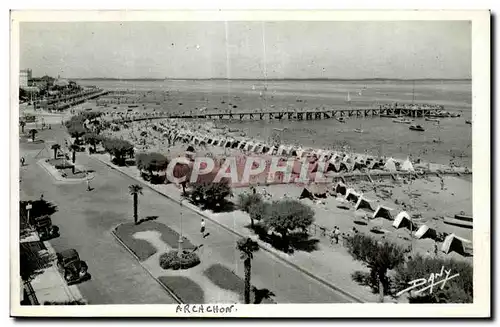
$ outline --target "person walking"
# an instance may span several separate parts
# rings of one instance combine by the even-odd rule
[[[203,236],[205,235],[205,229],[206,231],[205,225],[205,221],[202,217],[201,222],[201,226],[200,231]]]

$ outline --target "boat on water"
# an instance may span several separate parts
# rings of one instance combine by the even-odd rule
[[[393,119],[393,122],[397,123],[401,123],[408,124],[412,123],[412,120],[406,119]]]
[[[364,131],[360,128],[356,128],[354,131],[354,132],[359,133],[363,133]]]
[[[412,125],[408,128],[411,130],[418,131],[425,131],[423,127],[420,125]]]
[[[436,118],[425,117],[425,121],[440,122],[440,119]]]
[[[465,123],[468,124],[472,125],[472,121],[470,120],[466,120]]]
[[[337,117],[337,121],[342,122],[340,123],[345,123],[346,121],[347,120],[343,117],[339,117],[338,119]]]

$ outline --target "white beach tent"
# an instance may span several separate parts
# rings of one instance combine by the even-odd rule
[[[276,153],[277,149],[275,146],[271,146],[266,154],[271,155],[275,154],[274,153],[275,151]]]
[[[253,142],[249,142],[244,146],[244,150],[247,151],[249,151],[254,145],[254,143]]]
[[[296,149],[297,157],[301,158],[305,152],[305,149],[301,148],[297,148],[299,149]]]
[[[464,254],[465,252],[464,246],[463,244],[463,240],[452,233],[446,237],[444,241],[441,249],[444,253],[448,254],[450,252],[454,251],[460,254]]]
[[[379,205],[374,212],[373,216],[371,217],[374,219],[380,217],[382,217],[390,220],[394,220],[392,213],[394,210],[394,209],[381,205]]]
[[[420,226],[418,230],[415,233],[415,238],[420,239],[428,238],[433,239],[435,239],[437,235],[437,234],[436,230],[424,224],[425,225]]]
[[[275,153],[279,156],[286,155],[284,154],[286,151],[286,149],[284,145],[280,145],[278,148],[277,153]]]
[[[396,217],[393,223],[393,227],[398,228],[396,229],[403,228],[407,228],[411,230],[415,229],[414,228],[409,215],[406,211],[401,211]]]
[[[374,211],[373,201],[369,200],[366,198],[362,196],[360,196],[355,206],[355,210],[365,209],[370,211]]]
[[[389,158],[386,162],[384,166],[384,170],[388,171],[392,173],[397,171],[395,160],[393,158]]]
[[[335,192],[337,193],[345,196],[347,193],[347,187],[344,183],[340,182],[338,182],[335,187]]]
[[[359,193],[358,193],[353,189],[348,189],[346,192],[346,194],[345,199],[352,202],[357,203],[359,199],[362,195]]]
[[[401,171],[413,172],[414,170],[413,166],[410,160],[407,158],[403,163],[401,167]]]

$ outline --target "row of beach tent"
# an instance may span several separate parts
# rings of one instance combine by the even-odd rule
[[[348,188],[344,183],[340,182],[335,186],[336,193],[344,196],[344,199],[355,204],[355,210],[366,209],[373,212],[371,219],[380,218],[384,218],[393,221],[392,226],[397,229],[402,228],[407,228],[411,231],[415,231],[413,236],[417,239],[429,238],[435,240],[437,239],[438,234],[436,230],[424,224],[419,226],[415,225],[407,211],[401,211],[395,215],[395,209],[382,205],[375,206],[373,201],[368,199],[353,189]],[[446,236],[441,249],[446,254],[453,251],[461,254],[465,254],[465,249],[464,244],[470,244],[472,241],[459,237],[453,233]]]
[[[393,172],[401,171],[406,172],[411,172],[415,171],[413,165],[408,158],[401,164],[392,158],[386,160],[378,159],[365,155],[361,155],[351,156],[345,153],[341,153],[334,151],[319,149],[305,149],[300,147],[288,145],[269,145],[265,143],[248,140],[239,140],[221,137],[217,138],[207,135],[202,135],[196,134],[189,130],[180,131],[176,128],[170,129],[161,126],[157,128],[164,136],[176,141],[180,141],[198,146],[208,145],[241,150],[253,153],[286,157],[288,156],[302,158],[312,157],[319,161],[327,161],[329,166],[328,169],[337,172],[344,170],[350,172],[357,168],[378,169]]]

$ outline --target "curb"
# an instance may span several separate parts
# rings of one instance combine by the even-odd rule
[[[115,230],[124,223],[120,223],[112,229],[110,233],[111,233],[117,242],[123,246],[134,258],[147,273],[176,301],[180,304],[184,304],[176,294],[169,288],[165,285],[159,281],[159,279],[152,274],[142,263],[133,251],[116,235]]]
[[[308,276],[333,290],[338,292],[357,303],[364,303],[366,302],[344,290],[343,290],[320,277],[317,276],[307,270],[284,258],[270,249],[266,247],[262,241],[257,240],[260,248],[271,254],[276,258]],[[167,194],[161,192],[152,187],[144,181],[135,178],[122,171],[122,170],[98,158],[90,157],[97,160],[111,168],[130,178],[131,178],[144,185],[155,192],[177,203],[180,202]],[[203,217],[222,228],[240,237],[247,237],[231,229],[220,223],[190,203],[186,203],[182,205],[188,208]]]
[[[53,167],[45,161],[47,159],[42,159],[37,161],[37,164],[44,168],[56,181],[56,182],[68,184],[79,183],[86,181],[86,179],[85,178],[75,179],[68,179],[61,176],[58,172],[54,172],[55,168],[51,168]]]
[[[78,285],[73,285],[76,289],[78,294],[75,296],[72,291],[70,287],[66,282],[59,272],[57,272],[59,276],[63,283],[66,292],[72,299],[72,300],[76,302],[81,301],[85,303],[86,304],[88,304],[88,302],[83,296],[80,291],[78,287]],[[55,249],[52,246],[49,241],[44,241],[43,243],[47,250],[50,254],[55,255],[56,253]],[[56,269],[57,270],[53,265],[52,268]]]

